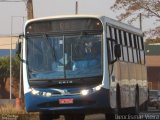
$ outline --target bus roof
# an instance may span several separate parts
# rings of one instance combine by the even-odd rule
[[[143,35],[143,32],[139,29],[131,25],[126,24],[113,19],[105,16],[97,15],[63,15],[61,16],[52,16],[39,18],[28,20],[25,25],[26,25],[31,22],[38,21],[47,20],[58,19],[62,19],[77,18],[95,18],[99,19],[104,22],[108,24],[117,28],[119,28],[126,31],[131,31],[129,32],[135,33],[141,35]]]

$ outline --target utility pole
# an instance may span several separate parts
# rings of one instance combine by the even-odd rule
[[[33,1],[31,0],[27,0],[27,18],[29,19],[33,19],[34,18],[33,11]]]
[[[75,14],[78,14],[78,1],[76,1],[75,12]]]
[[[140,13],[139,17],[140,29],[141,31],[142,29],[142,14]]]

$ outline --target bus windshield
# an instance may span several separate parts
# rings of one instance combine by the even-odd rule
[[[98,76],[102,75],[101,48],[102,34],[77,35],[62,35],[55,36],[44,34],[41,34],[37,35],[27,36],[27,49],[28,67],[29,75],[30,79],[61,79],[72,78],[91,77]]]
[[[72,78],[87,77],[98,76],[102,74],[101,67],[101,41],[102,37],[101,33],[96,35],[78,35],[53,36],[40,35],[38,36],[32,36],[28,37],[27,42],[28,40],[28,64],[29,74],[31,78],[43,78],[55,79]]]

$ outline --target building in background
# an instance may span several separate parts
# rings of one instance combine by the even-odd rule
[[[12,50],[11,54],[13,55],[11,56],[15,55],[16,51],[16,45],[18,38],[19,37],[14,36],[10,37],[12,36],[0,36],[0,57],[5,56],[10,56],[10,50]]]
[[[145,46],[146,50],[146,58],[147,72],[147,76],[149,84],[149,89],[152,90],[160,90],[160,44],[150,44]]]

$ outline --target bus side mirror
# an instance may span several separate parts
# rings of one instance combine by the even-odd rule
[[[23,61],[21,57],[22,44],[22,42],[20,42],[20,39],[23,39],[24,35],[22,34],[20,34],[18,38],[18,42],[16,48],[16,53],[20,61]]]
[[[115,59],[109,63],[114,64],[121,56],[121,48],[120,44],[116,44],[114,47],[114,51]]]
[[[21,42],[18,42],[16,46],[16,54],[19,55],[21,54]]]
[[[120,58],[121,56],[121,48],[120,44],[116,44],[114,48],[114,51],[116,59]]]

